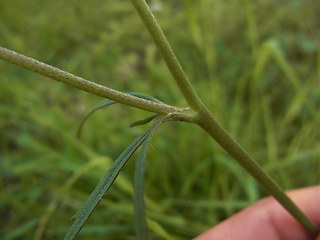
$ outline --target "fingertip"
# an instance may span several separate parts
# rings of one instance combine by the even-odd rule
[[[273,239],[308,240],[314,239],[282,206],[271,197],[269,197],[260,201],[252,206],[242,211],[199,236],[197,240],[213,239],[218,240],[236,239],[240,240],[244,239],[248,240],[253,239]],[[320,226],[320,186],[305,188],[287,192],[290,197],[307,216],[318,226]],[[320,240],[320,233],[316,239],[316,240]]]

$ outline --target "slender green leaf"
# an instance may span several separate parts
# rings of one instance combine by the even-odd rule
[[[148,147],[152,137],[152,134],[149,134],[142,146],[142,147],[137,158],[134,175],[134,200],[135,218],[136,238],[140,240],[144,240],[148,239],[147,230],[148,230],[147,225],[145,210],[144,193],[144,174],[146,154],[148,149]]]
[[[92,114],[98,110],[111,105],[115,104],[116,102],[112,100],[106,99],[104,100],[103,100],[92,108],[83,119],[80,124],[78,128],[77,135],[78,138],[80,138],[82,132],[83,126],[86,121]],[[145,94],[133,92],[124,92],[127,94],[137,97],[147,100],[148,100],[161,103],[161,101],[151,96]],[[151,118],[150,122],[152,120]]]
[[[154,114],[150,116],[141,120],[136,121],[131,124],[130,123],[130,127],[133,127],[146,124],[153,120],[155,118],[159,116],[159,114]]]
[[[99,183],[83,206],[79,211],[72,219],[76,219],[64,239],[75,239],[75,238],[97,205],[104,196],[116,178],[117,176],[128,160],[139,147],[146,139],[149,135],[151,131],[156,127],[152,126],[141,135],[135,139],[133,143],[117,158],[112,166],[108,170],[105,175]]]
[[[115,101],[107,99],[104,100],[99,103],[100,104],[95,105],[83,119],[80,124],[78,128],[77,134],[77,138],[80,138],[82,132],[83,126],[87,119],[96,111],[107,106],[117,103]]]
[[[144,177],[145,161],[148,148],[153,134],[158,127],[165,121],[166,117],[163,117],[157,121],[151,128],[151,130],[143,144],[141,150],[138,155],[135,168],[134,177],[134,200],[135,218],[136,238],[140,240],[147,240],[148,238],[147,230],[148,230],[145,211],[144,190]]]
[[[140,98],[151,101],[161,103],[163,102],[159,100],[158,99],[148,95],[142,93],[134,92],[124,92],[127,94]]]

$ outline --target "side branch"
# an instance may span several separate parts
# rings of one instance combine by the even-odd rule
[[[256,181],[260,183],[262,187],[270,193],[291,215],[304,227],[313,235],[316,236],[319,232],[319,228],[305,215],[285,193],[281,188],[260,166],[226,131],[213,117],[209,112],[204,112],[198,123],[199,126],[203,129],[226,150],[226,152],[230,154]]]
[[[182,93],[188,104],[193,110],[200,111],[204,109],[203,104],[200,99],[196,93],[189,80],[182,68],[173,51],[170,45],[162,31],[157,21],[153,15],[150,9],[145,0],[131,0],[133,4],[139,15],[153,39],[156,44],[166,63],[179,88]]]
[[[82,90],[99,96],[105,98],[113,100],[120,103],[144,110],[151,112],[157,113],[163,115],[170,113],[179,113],[185,111],[184,109],[168,105],[162,103],[158,103],[135,97],[93,82],[59,69],[20,54],[2,47],[0,47],[0,58],[6,61],[43,75],[66,84],[77,88]]]

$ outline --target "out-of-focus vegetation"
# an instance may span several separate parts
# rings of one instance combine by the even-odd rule
[[[150,3],[173,48],[199,94],[216,117],[282,187],[288,189],[318,184],[320,176],[320,46],[320,2],[312,0],[286,0],[282,1],[264,0],[234,0],[230,1],[214,0],[155,0]],[[87,122],[82,139],[76,139],[77,126],[89,108],[102,99],[1,61],[0,66],[0,239],[61,239],[71,224],[69,220],[77,211],[116,157],[143,130],[143,126],[128,128],[130,123],[149,114],[145,112],[118,105],[97,113]],[[0,0],[0,45],[121,91],[133,91],[146,93],[170,104],[185,106],[183,100],[151,39],[140,21],[129,0],[49,1]],[[266,195],[264,191],[216,144],[197,127],[181,123],[168,123],[158,131],[149,150],[146,171],[146,201],[151,239],[189,239]],[[134,160],[131,160],[92,216],[80,235],[80,239],[134,239],[133,209],[132,202]]]

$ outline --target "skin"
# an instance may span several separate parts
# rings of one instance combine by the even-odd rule
[[[313,240],[320,240],[320,233],[316,238],[310,235],[284,208],[271,197],[261,200],[257,203],[226,220],[197,237],[193,240],[229,240],[233,239],[242,240]],[[320,227],[320,186],[305,188],[287,192],[291,199],[296,203],[315,225]]]

